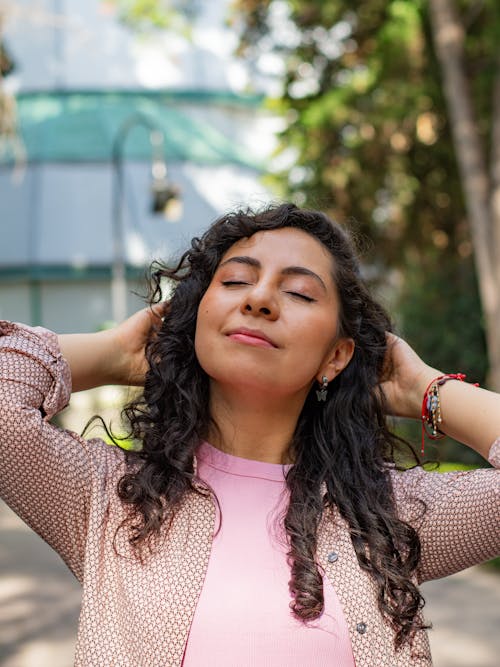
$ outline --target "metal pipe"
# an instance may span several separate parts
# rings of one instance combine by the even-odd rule
[[[124,178],[124,149],[126,140],[131,129],[138,126],[145,127],[149,132],[149,137],[152,150],[152,174],[154,179],[166,180],[167,174],[167,167],[164,157],[164,149],[165,139],[164,134],[145,114],[137,113],[126,119],[119,129],[113,143],[112,152],[112,160],[114,180],[113,185],[112,232],[113,244],[113,254],[111,284],[112,318],[117,323],[123,321],[127,315],[126,255],[123,210]]]

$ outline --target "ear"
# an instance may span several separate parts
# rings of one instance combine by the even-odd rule
[[[348,365],[354,353],[355,345],[353,338],[338,338],[335,342],[329,354],[324,363],[319,370],[317,377],[318,382],[321,384],[323,376],[327,376],[329,383]]]

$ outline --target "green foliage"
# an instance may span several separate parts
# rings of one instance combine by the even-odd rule
[[[405,271],[405,279],[397,309],[402,322],[402,334],[430,365],[452,372],[465,372],[468,380],[484,384],[487,370],[486,344],[481,326],[481,315],[473,266],[470,260],[455,262],[443,255],[439,271],[435,271],[434,258],[429,258],[429,266],[421,263],[414,265],[408,264]]]
[[[390,263],[401,259],[401,241],[411,243],[418,251],[423,245],[423,236],[436,225],[436,195],[442,182],[451,174],[458,190],[458,178],[448,135],[443,138],[447,141],[445,161],[436,159],[436,144],[446,132],[446,121],[440,87],[435,85],[435,69],[429,61],[424,24],[419,2],[392,2],[377,0],[370,3],[335,2],[329,3],[292,2],[290,19],[302,33],[302,42],[292,50],[284,50],[287,68],[282,108],[291,120],[282,136],[282,149],[294,147],[297,154],[296,165],[304,169],[278,174],[278,180],[285,180],[289,194],[301,203],[321,206],[340,219],[356,219],[359,225],[376,243],[378,258]],[[440,226],[445,223],[444,216],[456,217],[450,198],[441,197]],[[313,92],[304,95],[309,86]]]
[[[486,566],[496,571],[500,574],[500,557],[498,557],[486,563]]]
[[[472,470],[477,468],[477,466],[471,464],[467,464],[456,462],[450,461],[452,462],[446,462],[440,463],[438,467],[436,468],[429,466],[425,466],[429,471],[443,473],[451,472],[456,471],[463,471]]]
[[[448,466],[463,465],[467,469],[471,468],[484,467],[488,465],[485,461],[478,453],[471,449],[466,447],[450,438],[447,437],[441,440],[435,441],[425,438],[424,446],[425,452],[423,459],[429,462],[429,466],[433,467],[440,471],[447,471]],[[414,420],[404,419],[399,419],[396,424],[395,431],[400,437],[413,444],[416,449],[420,450],[421,444],[422,428],[420,422]],[[403,465],[413,465],[413,461],[407,462],[403,461]]]
[[[128,27],[137,31],[144,32],[155,30],[172,30],[187,37],[190,35],[190,22],[195,12],[195,0],[112,0],[111,4],[116,7],[119,20]],[[110,4],[109,0],[105,3]]]
[[[6,46],[0,38],[0,79],[10,74],[15,68],[15,64]]]
[[[114,440],[108,436],[105,437],[104,440],[108,445],[113,446],[117,446],[124,450],[131,451],[136,451],[141,449],[141,444],[127,438],[114,435]]]

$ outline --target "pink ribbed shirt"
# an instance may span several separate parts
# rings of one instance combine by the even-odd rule
[[[354,662],[348,630],[342,609],[333,587],[327,580],[324,584],[325,611],[317,621],[306,625],[294,618],[289,607],[291,599],[288,587],[291,572],[286,559],[287,548],[285,532],[279,519],[286,507],[288,496],[284,475],[287,466],[239,458],[222,452],[205,442],[198,450],[198,475],[214,490],[220,505],[216,529],[221,525],[214,539],[207,572],[192,624],[182,667],[206,667],[210,665],[221,667],[265,667],[354,666]]]

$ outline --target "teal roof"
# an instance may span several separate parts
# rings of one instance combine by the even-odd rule
[[[29,162],[110,162],[113,142],[122,124],[134,114],[144,115],[157,127],[163,131],[165,138],[165,156],[168,161],[189,161],[199,164],[238,164],[257,169],[262,166],[249,152],[248,147],[241,145],[205,119],[200,118],[199,110],[210,107],[257,108],[263,99],[258,96],[238,96],[233,94],[190,91],[167,92],[153,91],[63,91],[26,93],[17,95],[18,122],[20,134],[24,142]],[[124,146],[124,154],[127,159],[150,160],[151,152],[148,130],[139,126],[130,130]],[[8,151],[0,156],[0,164],[11,163],[12,157]],[[190,114],[188,108],[195,104],[199,109],[197,114]]]
[[[108,280],[111,278],[112,269],[110,265],[93,265],[78,267],[68,264],[55,265],[51,264],[42,265],[32,264],[21,266],[2,266],[0,263],[0,285],[15,283],[22,283],[28,281],[39,281],[60,283],[77,282],[93,280],[97,281]],[[125,266],[127,279],[143,281],[145,276],[145,267],[139,267],[128,264]]]

